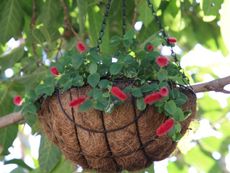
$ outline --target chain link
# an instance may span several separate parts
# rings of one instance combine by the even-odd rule
[[[122,0],[122,29],[123,37],[125,35],[126,29],[126,0]]]
[[[181,66],[178,58],[173,48],[173,45],[169,44],[168,42],[168,38],[169,38],[162,24],[161,20],[159,16],[157,16],[157,12],[156,12],[152,3],[151,0],[146,0],[147,3],[149,8],[150,8],[152,14],[155,19],[157,24],[158,24],[159,30],[160,28],[159,34],[165,41],[171,49],[171,55],[174,59],[175,62],[178,66],[179,70],[181,70],[183,77],[183,82],[191,88],[191,86],[188,78],[185,74],[184,71]]]
[[[152,3],[151,0],[146,0],[149,8],[150,8],[152,14],[155,19],[157,24],[158,24],[160,30],[160,34],[163,34],[161,35],[167,42],[168,37],[167,33],[166,33],[159,17],[158,15],[157,17],[157,12],[156,12]]]
[[[107,19],[108,18],[111,6],[111,4],[112,0],[108,0],[107,4],[106,5],[105,11],[102,22],[101,28],[99,34],[98,41],[97,39],[97,44],[96,49],[97,47],[97,52],[100,52],[100,45],[102,44],[102,40],[105,32]]]

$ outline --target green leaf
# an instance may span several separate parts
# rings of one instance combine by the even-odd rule
[[[1,68],[5,69],[9,67],[11,67],[15,65],[14,63],[18,61],[22,60],[23,56],[24,58],[25,56],[24,46],[20,46],[20,47],[13,49],[10,53],[3,55],[0,56],[0,60]]]
[[[133,29],[128,30],[125,34],[124,37],[125,40],[132,40],[135,36],[135,30]]]
[[[0,131],[0,145],[3,149],[3,150],[0,154],[1,155],[5,155],[9,154],[8,149],[11,146],[17,135],[18,130],[18,126],[16,125],[13,125],[9,126],[5,128],[1,128]]]
[[[101,111],[104,111],[106,107],[104,104],[99,101],[98,101],[94,104],[94,108]]]
[[[58,81],[58,84],[60,88],[61,88],[65,91],[72,87],[73,86],[75,86],[80,87],[84,85],[83,77],[77,74],[73,74],[65,73],[65,75],[64,73]]]
[[[105,79],[104,79],[100,81],[98,85],[99,85],[100,88],[104,89],[109,87],[110,85],[110,81],[109,81]]]
[[[182,14],[180,9],[181,5],[181,2],[177,0],[171,0],[167,6],[168,7],[164,10],[163,17],[163,18],[165,25],[170,26],[170,29],[174,31],[178,31],[177,32],[182,30],[183,28],[184,30],[185,24],[184,26],[181,22],[182,18]]]
[[[70,58],[72,59],[72,63],[74,68],[77,69],[81,66],[84,60],[84,57],[81,55],[74,55]]]
[[[146,104],[144,103],[144,99],[142,98],[138,98],[136,101],[136,103],[138,110],[142,111],[146,108]]]
[[[22,167],[18,167],[14,169],[10,172],[13,173],[25,173],[25,171]]]
[[[160,69],[160,70],[157,74],[157,78],[160,82],[164,81],[168,79],[168,74],[166,70],[162,69]]]
[[[121,42],[122,38],[120,36],[114,35],[116,36],[112,36],[110,42],[112,44],[114,45],[112,46],[118,46]]]
[[[133,96],[136,97],[142,97],[143,96],[142,92],[140,88],[132,88],[132,92],[131,90]]]
[[[88,4],[89,3],[85,0],[77,0],[77,4],[79,12],[78,15],[79,15],[78,18],[79,20],[80,32],[79,32],[81,37],[83,37],[85,30],[85,25],[86,15]]]
[[[219,1],[213,0],[201,0],[200,4],[201,6],[202,11],[203,9],[204,15],[204,20],[208,22],[213,21],[219,13],[219,11],[223,2],[223,0],[217,0]]]
[[[174,115],[176,113],[177,109],[177,107],[174,101],[172,100],[171,100],[167,102],[164,107],[165,111],[171,115]]]
[[[152,163],[149,167],[145,169],[145,173],[154,173],[155,172],[154,167],[154,163]]]
[[[13,160],[4,161],[4,165],[11,164],[16,164],[22,168],[24,168],[30,171],[34,170],[29,166],[21,159],[11,159]]]
[[[42,85],[38,85],[35,89],[35,93],[38,99],[38,97],[44,95],[45,94],[47,96],[51,96],[53,94],[55,87],[54,89],[54,85],[50,85],[40,84]]]
[[[111,102],[109,98],[101,97],[101,98],[96,100],[96,102],[94,102],[94,108],[99,110],[102,111],[107,111],[108,112],[109,110],[110,112],[113,107],[113,103],[112,105]]]
[[[197,144],[196,147],[193,148],[184,155],[184,159],[186,163],[188,163],[192,166],[197,167],[195,168],[199,170],[199,172],[209,172],[215,164],[216,162],[217,161],[213,159],[211,155],[207,155]],[[219,169],[220,170],[221,170],[220,166]],[[220,173],[219,170],[218,173]],[[202,163],[201,161],[202,159]]]
[[[88,8],[89,22],[89,33],[91,44],[95,45],[97,44],[98,34],[100,31],[100,29],[101,23],[97,21],[101,21],[102,18],[100,14],[100,9],[99,11],[98,6],[92,6]]]
[[[83,112],[89,109],[93,106],[93,104],[91,100],[88,100],[85,102],[81,105],[80,104],[79,111],[82,112]]]
[[[131,86],[130,85],[126,87],[122,90],[126,93],[131,93],[133,88],[131,87],[133,86]]]
[[[32,103],[31,102],[27,102],[23,104],[22,113],[27,123],[32,127],[35,123],[37,119],[37,110],[36,106]]]
[[[177,133],[181,132],[182,127],[181,127],[180,123],[176,123],[174,127],[174,128]]]
[[[101,27],[102,16],[103,10],[96,5],[91,5],[89,6],[88,7],[88,13],[89,29],[89,33],[90,41],[91,45],[96,46],[100,31]],[[104,52],[109,52],[110,50],[110,44],[109,33],[108,31],[110,26],[108,25],[107,24],[103,38],[103,41],[101,45],[101,51]]]
[[[58,26],[59,28],[62,24],[63,20],[62,21],[63,12],[62,8],[61,3],[56,3],[56,0],[45,0],[47,1],[43,1],[43,2],[40,6],[41,10],[40,11],[36,17],[36,23],[40,24],[41,22],[43,25],[44,26],[39,28],[44,36],[46,40],[46,43],[47,41],[49,46],[51,46],[52,45],[54,40],[58,39],[60,37],[60,33],[58,31]]]
[[[138,69],[135,67],[128,67],[130,68],[126,68],[124,71],[124,75],[128,78],[133,78],[137,76],[138,74]]]
[[[45,136],[42,135],[41,142],[39,150],[39,159],[38,157],[41,172],[47,172],[47,173],[52,171],[57,165],[61,159],[61,153],[57,147],[55,146],[50,142],[48,140]]]
[[[2,43],[6,43],[10,38],[15,37],[17,38],[21,33],[22,32],[23,22],[23,12],[22,10],[20,1],[16,0],[6,0],[2,5],[0,8],[1,12],[0,13],[0,35],[0,42]]]
[[[174,126],[170,131],[169,133],[168,131],[168,136],[172,138],[174,142],[175,141],[176,142],[180,140],[182,136],[180,133],[182,128],[180,123],[176,122]]]
[[[188,167],[189,168],[185,163],[184,163],[182,159],[179,159],[174,162],[169,162],[168,166],[167,167],[169,173],[188,173],[189,171]]]
[[[181,106],[186,103],[188,99],[186,95],[182,93],[180,93],[178,97],[175,99],[175,103],[179,106]]]
[[[82,76],[78,75],[74,75],[76,76],[72,79],[72,85],[75,86],[80,87],[84,85],[84,81]]]
[[[97,100],[98,99],[99,99],[103,96],[103,92],[99,89],[97,88],[93,88],[89,93],[88,95],[91,97],[92,97]]]
[[[94,73],[94,74],[89,75],[87,79],[87,81],[92,87],[96,87],[100,80],[100,75],[98,73]]]
[[[119,74],[122,69],[123,66],[121,65],[123,64],[115,63],[111,65],[110,68],[110,72],[112,75],[116,75]]]
[[[141,87],[142,92],[144,93],[151,92],[159,90],[159,87],[157,83],[153,83],[151,84],[146,84]]]
[[[170,136],[172,136],[176,134],[176,133],[180,133],[180,132],[182,128],[180,123],[176,122],[175,123],[175,124],[168,134]]]
[[[89,70],[90,74],[93,74],[97,72],[97,64],[95,63],[91,63],[89,67]]]
[[[146,27],[150,24],[153,19],[153,17],[151,13],[151,10],[149,8],[147,3],[140,3],[140,5],[136,8],[138,9],[138,13],[140,14],[138,18],[138,20],[143,21],[144,26]]]
[[[176,108],[176,110],[174,114],[173,115],[173,116],[176,121],[180,121],[184,120],[184,114],[181,108]]]
[[[61,160],[61,161],[55,168],[51,173],[73,173],[75,170],[74,166],[69,162],[71,161],[66,160],[63,156]]]

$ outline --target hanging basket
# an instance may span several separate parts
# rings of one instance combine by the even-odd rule
[[[73,97],[78,97],[89,92],[90,86],[78,88],[73,88],[63,93],[56,91],[55,95],[46,99],[42,102],[41,109],[39,113],[39,120],[45,132],[52,141],[59,147],[66,157],[74,163],[81,166],[85,169],[92,169],[104,172],[118,172],[122,170],[134,171],[148,167],[153,161],[158,161],[167,158],[175,149],[177,143],[167,136],[159,137],[156,136],[156,129],[168,118],[164,115],[158,113],[154,107],[148,107],[143,111],[137,110],[134,100],[131,96],[125,103],[117,107],[112,113],[108,115],[101,111],[91,109],[86,112],[79,112],[77,108],[71,108],[67,105]],[[181,135],[185,134],[191,121],[195,117],[196,107],[196,95],[188,88],[181,87],[178,89],[188,97],[188,101],[182,106],[182,110],[191,110],[192,114],[185,120],[181,124],[182,129],[180,133]]]
[[[150,0],[146,0],[157,23],[160,31],[141,44],[138,39],[138,34],[133,30],[126,32],[125,15],[125,0],[122,0],[123,26],[123,37],[116,36],[111,42],[117,45],[115,52],[108,55],[103,54],[100,49],[112,0],[108,0],[98,40],[97,47],[87,49],[83,42],[78,42],[76,47],[78,51],[74,50],[65,52],[61,58],[51,66],[50,73],[37,87],[26,96],[22,109],[28,123],[32,126],[35,121],[31,121],[31,114],[35,114],[38,112],[40,123],[49,139],[58,146],[65,156],[75,164],[81,166],[85,169],[90,169],[102,172],[120,172],[123,170],[133,171],[142,169],[147,167],[154,161],[158,161],[166,158],[175,150],[177,143],[186,132],[189,126],[190,122],[194,119],[196,111],[196,96],[194,93],[173,49],[176,39],[168,37],[156,13]],[[171,52],[171,57],[166,57],[161,54],[162,45],[170,46]]]

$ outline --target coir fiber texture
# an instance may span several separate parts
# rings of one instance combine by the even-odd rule
[[[158,113],[153,106],[148,106],[145,111],[139,111],[136,107],[134,98],[130,97],[125,103],[119,106],[110,114],[106,114],[103,112],[93,109],[86,112],[78,112],[78,108],[72,108],[68,105],[71,100],[80,96],[85,95],[89,92],[90,87],[84,87],[79,89],[73,88],[70,90],[63,93],[57,93],[43,101],[39,113],[39,119],[44,131],[51,141],[59,147],[67,159],[71,160],[74,164],[79,165],[86,169],[93,169],[98,171],[96,172],[107,172],[111,173],[123,170],[133,171],[142,169],[149,166],[152,162],[167,158],[176,148],[176,142],[174,142],[167,135],[160,137],[156,137],[156,130],[167,118],[163,115]],[[188,96],[189,100],[183,105],[183,109],[192,111],[191,116],[181,123],[182,127],[181,135],[184,135],[187,130],[190,123],[195,116],[196,108],[196,96],[191,90],[184,88],[179,88]]]

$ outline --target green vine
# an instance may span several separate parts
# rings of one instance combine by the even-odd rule
[[[80,53],[75,50],[66,53],[56,62],[51,64],[55,71],[47,72],[47,76],[35,88],[25,95],[22,107],[23,113],[29,124],[32,125],[36,122],[36,114],[40,107],[40,98],[44,99],[53,95],[56,89],[64,92],[74,87],[78,88],[90,85],[91,90],[88,94],[76,102],[70,104],[79,106],[79,111],[86,111],[91,108],[110,113],[119,105],[124,103],[127,97],[135,97],[137,108],[142,112],[148,104],[156,107],[159,113],[163,113],[169,118],[175,120],[175,124],[168,134],[173,140],[177,141],[180,137],[181,126],[179,122],[184,121],[190,114],[189,110],[185,112],[180,108],[188,99],[186,95],[181,92],[178,88],[174,87],[178,84],[185,85],[183,73],[176,63],[169,57],[169,62],[161,66],[156,61],[161,55],[159,48],[164,40],[157,36],[142,47],[137,46],[142,44],[136,40],[136,33],[132,30],[126,33],[124,37],[114,37],[111,41],[112,46],[118,47],[117,51],[112,55],[104,55],[97,53],[96,49],[92,48]],[[158,95],[159,99],[151,102],[152,93],[159,93],[160,89],[165,90],[165,95]],[[123,88],[119,88],[120,82],[129,84]],[[113,87],[118,87],[119,91],[113,91]]]

